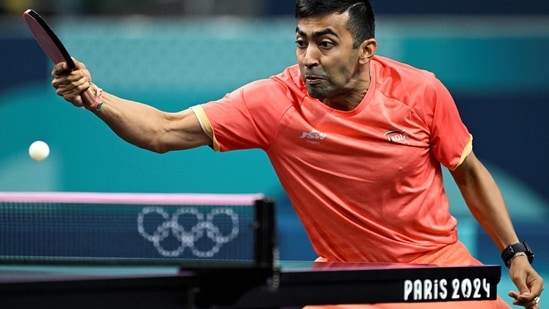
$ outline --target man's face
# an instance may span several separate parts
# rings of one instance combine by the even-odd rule
[[[354,92],[359,85],[357,80],[361,70],[358,65],[359,49],[353,49],[353,39],[351,34],[345,26],[348,18],[347,13],[335,14],[299,19],[296,29],[296,56],[304,82],[310,96],[322,100],[345,96],[349,92]]]

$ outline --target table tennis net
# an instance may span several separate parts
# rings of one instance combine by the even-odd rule
[[[0,193],[0,263],[9,263],[144,264],[170,264],[183,266],[236,265],[265,266],[272,265],[275,250],[274,201],[259,194],[130,194],[108,193]]]

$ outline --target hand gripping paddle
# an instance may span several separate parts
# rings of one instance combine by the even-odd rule
[[[45,53],[53,62],[55,64],[62,62],[66,62],[69,69],[72,70],[75,68],[75,63],[66,49],[60,40],[51,28],[41,16],[35,11],[31,9],[27,9],[23,14],[23,18],[26,24],[36,41]],[[95,97],[92,93],[90,88],[89,88],[81,94],[84,104],[89,107],[95,105]]]

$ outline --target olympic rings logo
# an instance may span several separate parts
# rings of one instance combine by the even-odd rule
[[[159,254],[165,257],[175,257],[180,256],[188,247],[195,257],[206,258],[211,257],[218,253],[222,246],[237,237],[239,233],[239,217],[231,208],[215,208],[206,214],[202,213],[196,208],[187,207],[178,209],[170,216],[162,207],[147,207],[142,209],[137,218],[138,231],[144,238],[152,243],[157,250]],[[216,224],[214,224],[214,219],[220,220],[227,216],[231,223],[230,231],[224,234]],[[177,241],[178,247],[174,249],[165,249],[163,244],[171,234]],[[147,231],[146,222],[155,222],[155,216],[163,222],[156,227]],[[207,241],[209,248],[198,248],[197,242],[202,242]],[[189,221],[195,224],[191,226],[187,226]]]

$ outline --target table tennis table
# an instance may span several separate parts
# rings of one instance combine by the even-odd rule
[[[53,193],[6,192],[0,194],[0,308],[31,308],[128,309],[151,308],[292,308],[308,305],[398,302],[441,302],[471,300],[492,300],[497,298],[497,288],[501,275],[501,267],[497,265],[441,267],[431,265],[336,263],[278,260],[274,213],[274,200],[258,194],[244,195]]]
[[[462,267],[439,267],[426,265],[321,263],[285,261],[275,270],[265,268],[241,267],[198,269],[187,270],[169,266],[137,266],[13,265],[0,265],[0,297],[2,308],[126,308],[130,309],[147,308],[286,308],[317,304],[342,304],[400,302],[441,302],[463,300],[488,300],[497,298],[497,287],[501,273],[500,266],[493,265]]]

